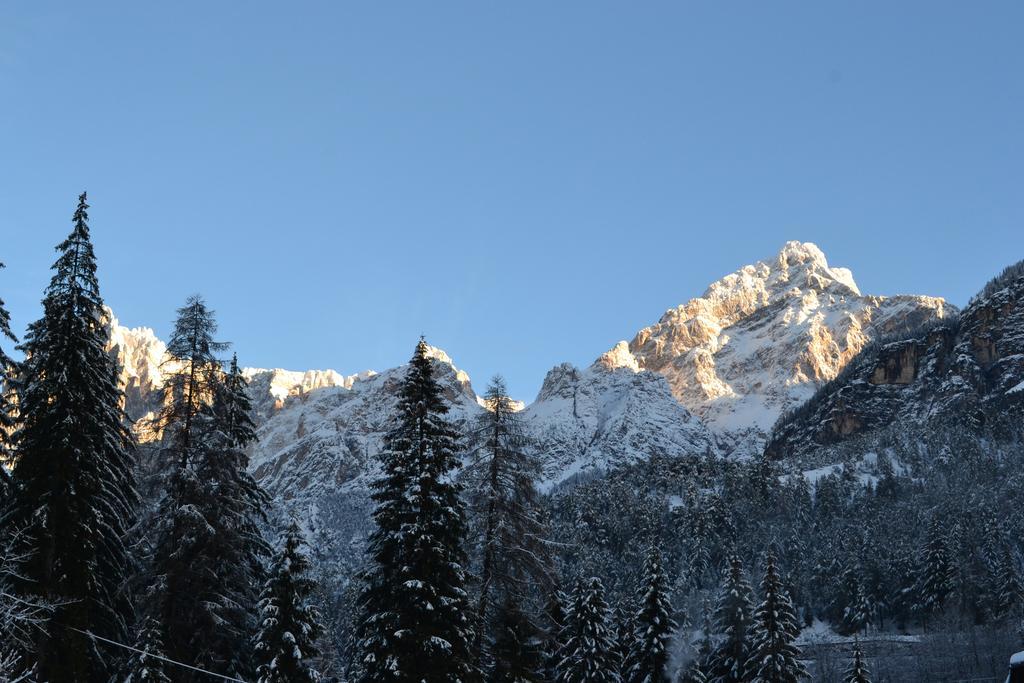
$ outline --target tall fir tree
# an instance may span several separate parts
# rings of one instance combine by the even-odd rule
[[[34,662],[39,680],[60,681],[99,681],[108,678],[117,655],[101,648],[91,634],[124,643],[131,607],[123,589],[126,578],[127,554],[122,538],[135,519],[137,499],[134,481],[134,444],[123,409],[123,395],[117,383],[118,367],[106,350],[109,335],[97,278],[97,264],[89,233],[86,194],[80,195],[70,235],[57,248],[59,256],[43,300],[44,317],[30,325],[22,350],[26,357],[16,384],[20,426],[14,436],[16,455],[12,476],[14,487],[1,521],[8,538],[16,531],[20,542],[12,554],[21,559],[10,589],[21,596],[53,603],[50,625],[38,632],[33,653],[26,653],[25,663]]]
[[[476,554],[479,561],[480,583],[476,606],[474,654],[478,666],[484,671],[489,667],[487,651],[497,625],[490,615],[492,602],[506,603],[510,600],[520,605],[513,610],[520,618],[530,620],[531,616],[523,607],[536,589],[547,590],[552,584],[552,557],[541,517],[542,509],[536,484],[540,474],[539,460],[528,452],[527,438],[514,404],[501,377],[494,376],[483,399],[487,411],[481,416],[474,434],[478,446],[463,473],[469,499],[473,537],[481,539]],[[529,625],[531,632],[540,629],[536,622]]]
[[[629,655],[634,643],[634,635],[633,620],[620,603],[612,612],[612,620],[614,642],[613,651],[617,670],[623,681],[628,680]]]
[[[626,666],[628,683],[659,683],[665,679],[665,672],[669,657],[669,646],[676,624],[671,616],[671,604],[668,588],[668,578],[663,566],[661,553],[653,543],[645,563],[641,588],[639,592],[639,608],[634,620],[634,632]]]
[[[461,683],[477,679],[472,657],[473,628],[466,589],[464,541],[466,525],[460,485],[453,481],[452,474],[457,465],[458,434],[446,419],[448,409],[434,376],[429,346],[421,338],[400,388],[396,428],[388,435],[383,460],[383,476],[373,484],[374,516],[376,527],[369,540],[369,567],[362,575],[364,586],[360,600],[362,616],[358,629],[358,658],[354,666],[354,680],[366,683],[402,682]]]
[[[13,457],[11,438],[15,428],[16,410],[12,396],[13,392],[12,381],[17,372],[17,365],[4,350],[2,344],[6,340],[17,344],[17,339],[10,328],[10,316],[5,307],[4,301],[0,298],[0,510],[2,510],[10,485],[9,476],[6,469]],[[4,264],[0,261],[0,269],[5,268]]]
[[[139,631],[134,652],[128,661],[123,679],[124,683],[172,683],[167,671],[169,665],[165,660],[165,655],[162,641],[161,628],[152,619],[147,619]]]
[[[800,659],[800,650],[793,644],[800,631],[797,615],[779,574],[774,555],[769,554],[766,559],[764,576],[761,585],[762,603],[755,609],[751,631],[751,646],[746,668],[748,679],[756,683],[791,683],[810,678]]]
[[[714,614],[715,630],[721,638],[710,658],[708,669],[708,678],[715,683],[743,683],[750,652],[749,631],[753,610],[752,598],[753,591],[746,577],[741,559],[738,555],[733,554],[729,557],[724,573],[723,582]]]
[[[702,622],[699,639],[696,644],[696,650],[691,661],[680,668],[675,679],[675,683],[705,683],[709,680],[706,673],[714,650],[713,634],[714,628],[710,606],[705,600],[702,611]]]
[[[921,554],[921,567],[916,590],[917,598],[916,607],[924,619],[942,608],[953,587],[953,571],[950,561],[946,539],[938,514],[931,518],[927,534],[926,543]]]
[[[565,644],[568,638],[569,630],[568,614],[569,608],[569,597],[561,590],[554,588],[550,592],[543,610],[545,627],[544,634],[544,668],[545,678],[549,683],[557,680],[559,666]]]
[[[610,621],[610,611],[604,597],[604,589],[600,580],[595,577],[585,581],[580,581],[574,591],[571,607],[567,615],[568,627],[568,636],[563,646],[561,660],[558,666],[557,683],[621,683],[614,651],[615,644]]]
[[[871,683],[870,675],[859,640],[854,641],[853,657],[843,679],[843,683]]]
[[[255,628],[259,586],[263,583],[262,562],[270,551],[259,531],[269,499],[249,474],[245,447],[255,438],[244,381],[235,361],[225,376],[215,353],[227,345],[213,340],[216,330],[215,317],[199,296],[192,296],[179,311],[165,366],[172,373],[165,384],[165,406],[156,423],[163,431],[163,448],[166,453],[167,487],[156,515],[156,545],[151,562],[149,612],[161,626],[163,642],[169,658],[226,676],[245,677],[253,672],[251,638]],[[182,681],[194,680],[194,673],[181,673]]]
[[[315,683],[321,679],[313,664],[320,654],[316,644],[322,630],[318,615],[311,602],[315,586],[310,574],[310,561],[302,550],[303,538],[297,523],[293,521],[282,534],[280,550],[276,557],[263,591],[259,605],[261,619],[255,648],[258,664],[257,673],[259,683]]]

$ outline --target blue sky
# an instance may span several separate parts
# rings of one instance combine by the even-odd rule
[[[0,9],[0,201],[0,290],[20,330],[36,316],[54,245],[68,232],[77,192],[89,190],[104,296],[125,325],[149,325],[165,336],[177,305],[197,291],[219,312],[222,334],[248,366],[332,367],[346,373],[404,363],[421,333],[449,352],[481,391],[489,375],[502,371],[517,397],[532,399],[549,367],[566,360],[583,365],[727,272],[773,253],[788,239],[814,241],[836,265],[851,267],[864,292],[941,294],[959,305],[1006,264],[1024,257],[1024,3],[1016,2],[473,2],[2,3]]]

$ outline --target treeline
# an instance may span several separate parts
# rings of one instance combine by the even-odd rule
[[[245,449],[255,436],[245,384],[234,357],[226,369],[218,356],[227,346],[215,340],[216,320],[200,297],[191,297],[179,310],[164,369],[167,374],[163,407],[152,426],[161,436],[150,468],[140,468],[140,454],[124,410],[116,362],[107,351],[109,331],[97,276],[97,262],[90,237],[85,193],[79,198],[70,235],[58,245],[52,278],[44,293],[42,318],[30,325],[20,346],[25,360],[17,362],[0,350],[3,390],[0,394],[0,537],[0,681],[80,682],[95,681],[209,681],[214,675],[234,681],[316,681],[318,618],[308,602],[312,591],[297,525],[284,528],[276,548],[265,540],[270,499],[249,474]],[[0,301],[0,333],[9,341],[17,341]]]

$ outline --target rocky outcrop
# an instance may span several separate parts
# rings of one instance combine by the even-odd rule
[[[956,422],[969,431],[994,418],[1005,419],[1008,414],[1024,413],[1024,391],[1019,390],[1024,377],[1024,275],[985,287],[987,293],[973,300],[958,317],[937,322],[867,347],[834,382],[828,383],[807,403],[778,422],[765,451],[774,458],[799,457],[815,449],[894,424],[908,430],[931,424],[947,426]]]
[[[758,452],[778,416],[809,398],[821,385],[833,379],[873,339],[911,330],[926,322],[943,318],[957,310],[940,298],[921,296],[882,297],[862,295],[849,270],[830,266],[822,252],[812,243],[788,242],[775,257],[742,268],[712,284],[702,296],[666,312],[658,323],[639,331],[625,349],[621,343],[609,354],[618,365],[653,371],[665,377],[676,399],[730,444],[733,451]]]

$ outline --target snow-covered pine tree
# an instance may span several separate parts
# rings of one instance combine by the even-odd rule
[[[642,584],[638,595],[639,608],[634,620],[634,632],[626,666],[628,683],[659,683],[665,679],[665,671],[669,656],[669,644],[676,625],[671,616],[671,603],[668,591],[668,578],[663,566],[660,550],[652,543],[644,566]]]
[[[611,630],[610,611],[604,597],[604,589],[600,580],[594,577],[586,581],[579,581],[574,591],[571,607],[567,616],[567,638],[562,649],[562,658],[558,666],[557,683],[620,683],[621,679],[617,670],[614,652],[614,637]]]
[[[280,549],[275,558],[260,600],[260,624],[255,648],[258,665],[257,672],[259,683],[315,683],[321,678],[312,663],[320,656],[316,643],[322,629],[317,612],[310,604],[315,586],[309,575],[310,567],[309,559],[302,550],[303,538],[297,523],[293,520],[281,537]]]
[[[156,545],[151,564],[149,612],[159,623],[168,657],[226,676],[245,677],[252,671],[251,644],[257,616],[255,612],[262,576],[262,559],[270,552],[258,528],[269,499],[248,473],[245,448],[255,436],[248,414],[249,403],[236,362],[226,377],[215,354],[227,345],[213,340],[216,329],[215,317],[199,296],[192,296],[179,311],[165,366],[171,374],[166,381],[165,406],[156,423],[163,431],[163,447],[170,455],[164,463],[170,470],[166,491],[156,514]],[[179,673],[181,681],[192,681],[192,673]]]
[[[858,640],[854,641],[853,656],[849,668],[845,671],[844,683],[871,683],[870,678],[870,672],[865,661],[862,649]]]
[[[38,631],[33,653],[38,679],[53,681],[105,681],[117,656],[87,634],[125,642],[130,605],[123,588],[126,577],[127,555],[122,538],[135,519],[137,498],[134,482],[134,444],[122,406],[123,396],[117,384],[117,366],[105,349],[108,337],[97,277],[97,264],[89,232],[85,192],[79,198],[70,235],[56,248],[60,255],[53,266],[54,274],[43,298],[43,317],[31,325],[21,348],[27,356],[16,384],[20,427],[14,437],[16,456],[12,477],[15,486],[3,516],[4,534],[21,540],[11,554],[20,560],[9,588],[20,597],[54,604],[48,627]]]
[[[201,296],[192,294],[177,312],[174,328],[166,348],[167,355],[161,366],[164,373],[164,394],[163,407],[154,419],[154,428],[162,434],[162,447],[168,454],[167,461],[176,460],[180,467],[188,465],[197,450],[201,450],[202,444],[197,435],[208,428],[208,421],[203,419],[203,413],[207,412],[222,373],[222,365],[216,354],[227,349],[229,344],[213,340],[217,330],[215,313],[207,307]]]
[[[569,631],[568,613],[569,599],[563,591],[556,588],[551,590],[544,608],[544,665],[545,681],[552,682],[557,680],[559,666]]]
[[[168,665],[162,658],[166,656],[164,652],[160,627],[151,619],[146,619],[138,635],[135,646],[137,651],[130,658],[125,669],[124,683],[172,683],[166,669]]]
[[[497,608],[494,620],[494,634],[491,649],[492,665],[487,680],[492,683],[539,683],[544,680],[544,661],[541,635],[533,622],[523,611],[518,601],[507,593],[503,601]]]
[[[536,589],[548,590],[552,583],[552,562],[549,542],[546,537],[536,483],[540,475],[540,462],[527,451],[527,439],[513,401],[509,396],[503,378],[494,376],[483,398],[487,411],[481,416],[474,435],[479,446],[475,448],[470,463],[463,472],[470,504],[470,519],[474,537],[481,539],[476,554],[480,571],[480,585],[476,605],[474,654],[477,665],[485,671],[489,666],[486,650],[497,626],[489,617],[492,601],[507,602],[511,599],[521,606],[513,611],[521,618],[530,620],[531,616],[522,608]],[[534,622],[528,629],[536,632],[540,628]]]
[[[926,542],[921,554],[921,568],[917,584],[917,597],[916,608],[924,618],[940,610],[944,604],[953,587],[953,575],[945,536],[938,514],[932,517],[929,525]]]
[[[13,457],[13,451],[11,447],[11,437],[15,427],[16,410],[11,397],[12,388],[11,381],[16,373],[16,363],[11,359],[0,345],[0,511],[9,490],[9,478],[5,465],[9,464]],[[17,344],[17,339],[10,327],[10,316],[5,307],[4,301],[0,298],[0,343],[6,339]],[[0,262],[0,269],[5,268],[4,264]]]
[[[745,574],[742,561],[736,553],[729,557],[724,573],[723,582],[714,614],[715,630],[721,638],[710,658],[708,669],[708,678],[715,683],[742,683],[750,653],[749,631],[753,609],[752,598],[753,592]]]
[[[794,641],[801,631],[795,610],[780,577],[774,555],[768,553],[765,563],[765,572],[761,585],[762,602],[755,611],[750,633],[751,646],[746,668],[748,679],[756,683],[796,683],[800,680],[810,678],[800,659],[800,650],[794,645]]]
[[[397,426],[387,437],[383,461],[383,476],[373,484],[376,528],[369,540],[369,568],[361,574],[364,586],[360,601],[362,616],[358,629],[358,659],[354,663],[354,679],[363,683],[405,682],[464,683],[477,678],[471,654],[473,636],[472,619],[465,589],[465,555],[462,547],[466,526],[460,487],[451,478],[457,463],[458,435],[445,417],[448,410],[434,376],[429,347],[421,338],[399,390]]]
[[[630,652],[633,647],[634,631],[632,618],[620,604],[611,612],[612,616],[611,621],[614,640],[613,650],[616,666],[620,676],[624,681],[628,680],[627,676],[629,664],[628,660]]]
[[[217,578],[205,603],[220,624],[205,643],[209,654],[206,665],[242,677],[252,670],[252,635],[256,630],[259,617],[256,607],[261,586],[264,582],[264,560],[272,553],[260,530],[271,500],[248,471],[249,460],[245,448],[257,438],[249,413],[251,409],[244,379],[234,357],[228,372],[214,384],[213,402],[210,408],[209,429],[195,463],[197,476],[202,485],[203,495],[200,510],[214,531],[212,544],[201,557]]]

